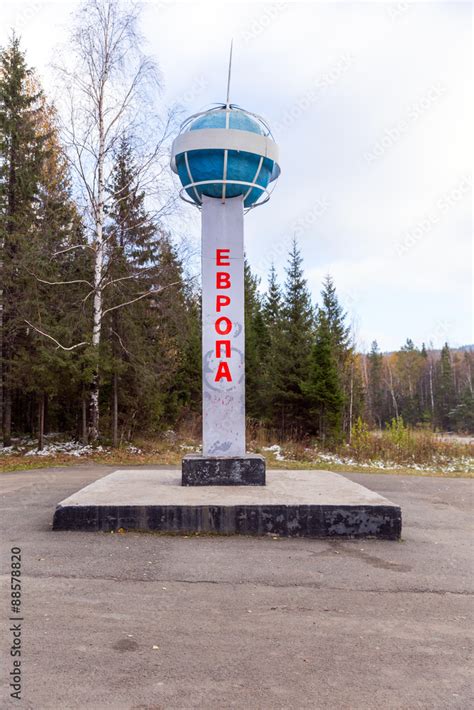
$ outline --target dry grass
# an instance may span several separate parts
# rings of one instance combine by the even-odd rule
[[[322,469],[338,471],[355,471],[412,475],[424,475],[450,477],[472,477],[474,472],[474,444],[472,439],[446,438],[425,430],[410,430],[398,424],[383,432],[368,431],[360,422],[353,430],[350,444],[342,444],[330,449],[321,447],[319,443],[308,439],[303,441],[287,440],[279,441],[274,434],[260,427],[250,427],[248,434],[248,450],[265,455],[268,467],[282,469]],[[107,448],[97,451],[88,451],[80,456],[59,453],[39,456],[22,453],[3,454],[0,458],[0,472],[91,463],[114,465],[179,465],[183,456],[187,453],[198,450],[198,438],[195,432],[188,431],[184,433],[167,432],[162,437],[137,439],[130,445],[117,449]]]

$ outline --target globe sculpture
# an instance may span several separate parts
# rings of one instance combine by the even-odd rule
[[[269,186],[279,176],[278,148],[265,121],[257,115],[238,107],[228,101],[207,111],[193,115],[184,122],[172,146],[171,166],[181,182],[180,197],[200,208],[202,216],[202,375],[203,407],[202,412],[203,448],[202,455],[185,455],[182,465],[182,485],[265,485],[265,461],[262,456],[246,454],[245,431],[245,345],[244,290],[244,212],[268,201],[270,194]]]
[[[233,104],[224,104],[204,112],[193,115],[182,124],[180,133],[173,145],[172,169],[177,173],[182,184],[181,197],[201,207],[203,196],[223,199],[242,196],[244,208],[248,209],[264,203],[269,199],[268,185],[279,176],[278,147],[272,139],[270,130],[262,118]]]

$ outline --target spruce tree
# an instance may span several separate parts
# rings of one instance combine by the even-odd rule
[[[279,324],[282,316],[282,296],[280,287],[278,283],[274,264],[272,264],[269,274],[267,292],[264,299],[263,306],[263,314],[266,326],[270,329]]]
[[[399,385],[400,394],[399,399],[400,408],[405,422],[413,425],[422,418],[422,410],[420,396],[421,381],[426,364],[426,359],[410,338],[407,338],[406,342],[397,354],[396,363],[396,373]]]
[[[375,424],[381,429],[384,417],[384,413],[383,409],[384,405],[383,374],[383,355],[380,353],[377,341],[373,341],[370,352],[367,357],[368,373],[368,400],[371,422]]]
[[[334,442],[340,439],[342,431],[342,419],[344,399],[341,388],[336,355],[329,321],[325,313],[321,310],[318,314],[318,321],[314,345],[312,347],[307,376],[303,384],[303,390],[308,400],[311,419],[315,431],[323,442]]]
[[[303,272],[301,253],[295,240],[293,240],[286,271],[287,275],[283,300],[280,337],[275,344],[275,354],[273,364],[276,387],[275,397],[273,405],[274,423],[283,435],[299,435],[308,429],[308,402],[301,384],[306,380],[310,355],[314,332],[314,314],[309,291]]]
[[[109,249],[106,273],[109,286],[105,289],[104,312],[109,338],[104,341],[101,349],[102,393],[104,400],[109,400],[110,426],[113,441],[116,445],[121,437],[130,438],[134,430],[158,429],[175,422],[182,412],[195,405],[200,391],[199,363],[200,359],[199,314],[195,295],[186,287],[181,264],[169,234],[153,221],[146,207],[144,191],[140,187],[132,147],[126,138],[122,138],[116,158],[113,186],[113,205],[109,215],[108,234]],[[150,293],[146,299],[139,296]]]
[[[41,447],[43,434],[47,424],[46,409],[49,413],[50,422],[56,429],[67,430],[74,429],[78,420],[84,348],[70,351],[57,347],[57,343],[85,342],[87,329],[85,312],[77,306],[85,297],[84,285],[90,266],[90,256],[85,249],[71,248],[85,243],[81,221],[71,197],[70,179],[66,162],[62,153],[55,128],[55,112],[49,107],[45,107],[43,119],[49,130],[45,156],[40,170],[35,210],[36,219],[30,233],[30,239],[24,254],[23,266],[28,278],[19,311],[26,326],[25,337],[19,339],[15,359],[15,385],[18,390],[16,400],[22,410],[23,399],[26,395],[38,410],[38,432]],[[50,337],[43,337],[36,328],[48,333]]]
[[[450,414],[455,407],[456,401],[450,348],[446,342],[441,351],[441,355],[438,364],[436,376],[436,425],[444,430],[449,430],[451,425]]]
[[[354,396],[354,379],[355,371],[353,358],[354,354],[350,341],[350,327],[346,325],[347,315],[344,311],[338,299],[333,280],[328,274],[323,283],[321,294],[322,303],[320,309],[326,321],[338,373],[340,389],[343,395],[343,427],[349,436],[352,423]]]
[[[259,282],[258,278],[252,274],[249,263],[245,259],[244,268],[245,319],[245,368],[246,390],[246,415],[251,420],[260,418],[262,414],[262,361],[265,350],[266,336],[262,311],[261,297],[258,290]]]
[[[4,445],[10,445],[12,426],[12,403],[15,384],[14,377],[15,362],[20,343],[25,338],[26,330],[21,305],[31,285],[31,278],[25,268],[25,261],[36,220],[36,208],[41,167],[44,159],[47,133],[41,122],[43,105],[41,92],[38,88],[32,70],[28,67],[17,36],[13,36],[8,46],[0,55],[0,280],[1,284],[0,301],[0,360],[2,364],[2,399],[0,403]]]
[[[346,319],[347,315],[340,304],[337,295],[334,282],[331,276],[327,275],[324,280],[321,294],[322,302],[321,309],[325,315],[333,345],[336,350],[341,363],[345,360],[350,350],[350,327],[346,325]]]
[[[277,425],[277,405],[278,393],[282,388],[281,378],[282,374],[281,361],[279,356],[281,339],[283,328],[283,303],[281,289],[278,283],[275,268],[272,264],[269,274],[267,291],[263,300],[262,309],[262,314],[264,326],[263,331],[261,370],[261,392],[260,417],[268,425]]]

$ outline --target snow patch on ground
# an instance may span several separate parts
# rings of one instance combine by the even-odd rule
[[[38,444],[37,440],[26,439],[17,439],[13,445],[8,447],[0,447],[0,456],[15,455],[22,455],[32,457],[53,457],[57,455],[67,455],[79,458],[80,457],[92,455],[98,453],[107,453],[113,450],[109,447],[100,445],[94,448],[90,445],[86,445],[81,442],[72,440],[68,441],[52,441],[48,444],[48,439],[51,439],[53,435],[49,435],[45,437],[45,443],[42,450],[37,449]],[[139,455],[143,453],[141,449],[131,444],[126,446],[125,451],[130,454],[135,455]]]
[[[277,444],[275,444],[269,447],[263,447],[263,450],[266,451],[273,453],[277,461],[282,461],[287,460],[282,451],[282,447]]]
[[[77,457],[86,456],[91,454],[104,452],[106,449],[101,446],[93,447],[89,445],[85,445],[78,442],[71,441],[45,445],[42,450],[34,449],[30,449],[23,454],[26,456],[54,456],[58,454],[65,454]]]
[[[179,448],[183,451],[185,451],[195,453],[200,453],[202,447],[194,445],[180,444]]]
[[[474,471],[474,459],[471,457],[462,457],[452,460],[445,460],[434,457],[432,462],[427,464],[405,463],[397,463],[392,461],[372,460],[365,462],[359,462],[352,458],[329,453],[317,453],[317,460],[323,462],[360,468],[373,468],[383,470],[402,468],[413,470],[428,472],[440,471],[443,472],[464,472],[466,473]]]
[[[128,445],[126,449],[127,452],[133,454],[141,454],[143,453],[141,449],[137,447],[132,445]]]

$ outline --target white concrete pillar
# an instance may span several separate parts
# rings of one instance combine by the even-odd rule
[[[202,279],[203,411],[203,456],[245,456],[245,378],[244,287],[243,200],[241,196],[223,201],[217,198],[203,197],[202,212]]]

